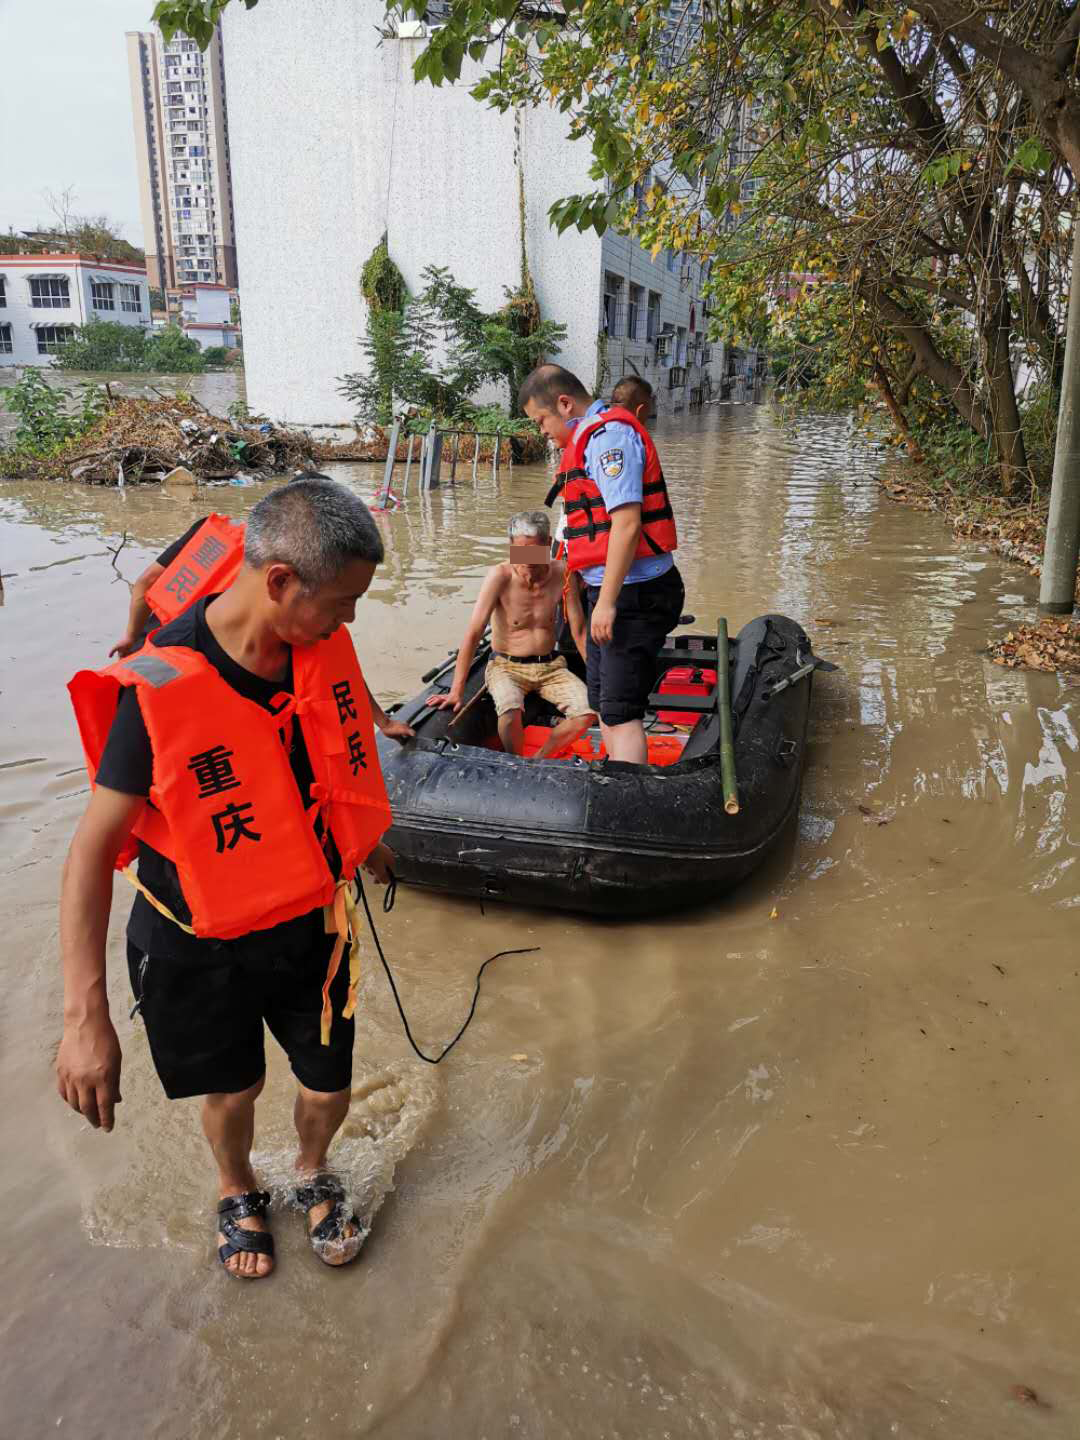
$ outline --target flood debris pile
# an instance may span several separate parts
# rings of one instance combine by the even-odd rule
[[[36,456],[23,462],[22,473],[30,478],[69,479],[86,484],[111,486],[156,482],[180,465],[201,480],[228,479],[239,473],[265,478],[313,465],[317,448],[309,434],[265,423],[239,424],[216,417],[188,396],[151,398],[114,396],[102,417],[85,433],[46,456]]]
[[[1080,623],[1066,617],[1061,619],[1048,617],[1033,625],[1021,625],[1008,632],[1003,639],[990,646],[989,652],[994,663],[1011,668],[1027,668],[1050,672],[1061,671],[1076,674],[1080,673]]]
[[[181,465],[201,480],[228,479],[240,472],[267,477],[312,465],[316,447],[308,434],[264,423],[239,424],[216,417],[191,398],[180,396],[157,399],[117,396],[94,427],[66,449],[38,462],[42,478],[68,478],[87,484],[110,485],[156,482]]]
[[[320,440],[304,429],[286,427],[258,415],[227,419],[214,415],[189,395],[152,397],[117,395],[107,388],[100,398],[104,412],[76,437],[32,450],[16,446],[3,451],[0,473],[12,478],[67,479],[89,485],[113,486],[160,482],[177,467],[190,472],[197,482],[225,481],[241,475],[260,480],[279,477],[328,462],[385,462],[390,438],[382,426],[361,426],[348,440]],[[451,460],[451,446],[459,462],[471,461],[478,443],[481,459],[490,460],[497,436],[462,434],[445,442],[444,461]],[[513,459],[531,458],[543,448],[540,440],[525,446],[515,439]],[[396,460],[407,460],[408,435],[399,437]],[[511,440],[501,437],[500,460],[510,459]],[[414,459],[419,462],[421,435],[413,436]]]

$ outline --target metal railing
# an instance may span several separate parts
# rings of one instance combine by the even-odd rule
[[[408,432],[401,500],[407,499],[417,440],[419,441],[418,468],[418,484],[421,492],[439,488],[443,479],[444,439],[451,436],[449,484],[456,483],[462,436],[474,439],[471,476],[474,483],[478,480],[481,439],[494,439],[491,460],[491,479],[497,479],[504,442],[507,447],[509,473],[513,472],[513,455],[512,438],[499,431],[480,431],[469,428],[437,425],[434,421],[423,433]],[[383,484],[376,503],[384,506],[390,502],[399,445],[402,439],[403,420],[397,418],[391,427]]]

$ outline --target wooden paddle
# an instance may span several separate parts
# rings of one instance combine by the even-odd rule
[[[488,687],[485,682],[473,696],[451,720],[448,725],[448,730],[462,720],[479,700],[488,693]]]

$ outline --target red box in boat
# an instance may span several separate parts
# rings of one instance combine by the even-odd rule
[[[657,693],[674,696],[679,695],[704,696],[710,694],[716,685],[717,673],[715,669],[680,666],[667,669]],[[658,711],[657,718],[662,722],[692,728],[700,717],[684,711]]]

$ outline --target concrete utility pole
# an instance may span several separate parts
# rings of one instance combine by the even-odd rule
[[[1059,410],[1051,494],[1040,590],[1040,611],[1045,614],[1069,614],[1073,611],[1080,545],[1080,213],[1074,213],[1074,236],[1063,378]]]

